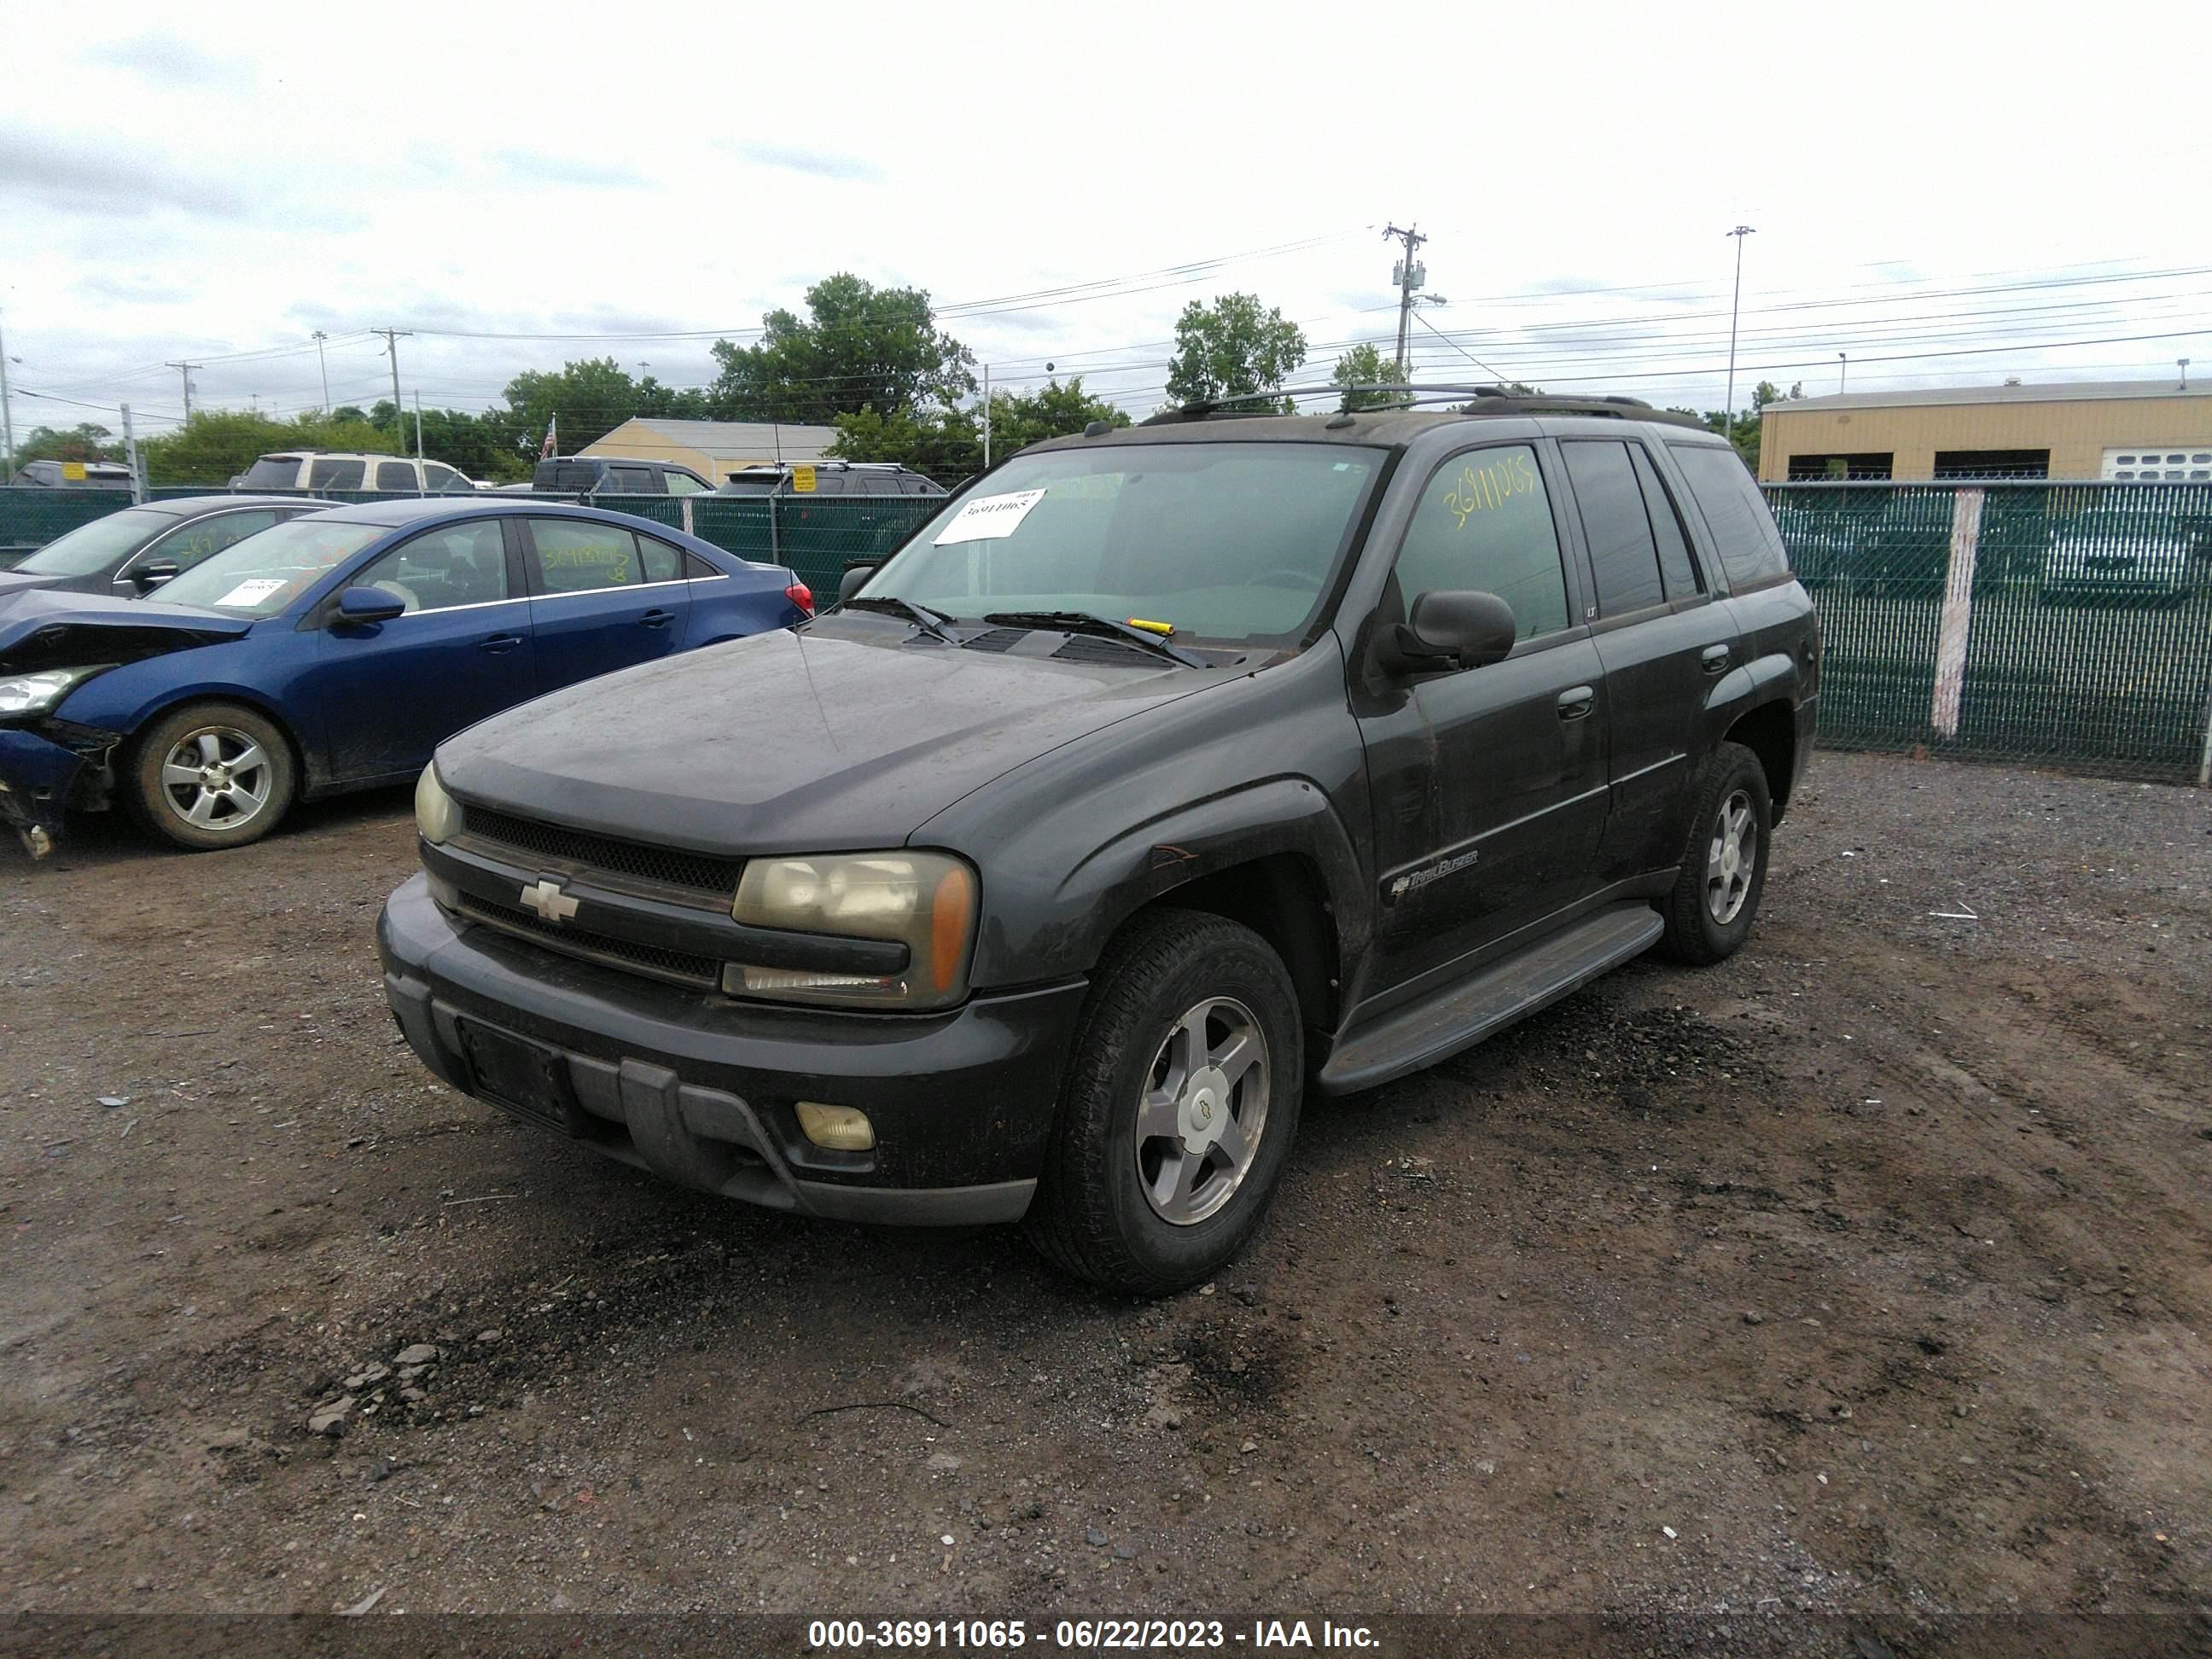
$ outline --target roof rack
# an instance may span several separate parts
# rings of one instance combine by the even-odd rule
[[[1710,428],[1696,416],[1655,409],[1645,400],[1620,394],[1583,397],[1510,392],[1498,384],[1376,383],[1345,386],[1328,385],[1283,388],[1240,396],[1194,401],[1151,416],[1140,425],[1169,424],[1219,417],[1249,417],[1277,413],[1279,400],[1319,397],[1341,398],[1348,393],[1391,394],[1389,402],[1352,413],[1376,414],[1407,410],[1419,406],[1460,404],[1459,413],[1470,416],[1573,415],[1651,421],[1705,431]]]

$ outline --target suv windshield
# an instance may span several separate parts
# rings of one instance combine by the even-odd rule
[[[157,592],[158,603],[220,609],[260,617],[276,615],[338,562],[391,532],[391,526],[356,522],[328,522],[311,514],[252,534],[173,580]]]
[[[15,567],[15,571],[52,577],[77,577],[102,571],[149,538],[178,522],[177,514],[151,506],[129,508],[83,525],[42,547]]]
[[[1384,451],[1334,444],[1207,441],[1183,444],[1127,444],[1047,452],[1015,459],[927,522],[865,587],[866,597],[900,597],[960,619],[1000,612],[1065,611],[1170,624],[1178,635],[1238,645],[1291,643],[1306,632],[1328,592]]]

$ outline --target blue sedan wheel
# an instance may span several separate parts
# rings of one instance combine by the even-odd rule
[[[129,805],[142,824],[180,846],[201,851],[245,845],[269,832],[287,811],[295,791],[294,764],[289,742],[273,723],[254,710],[234,704],[204,703],[174,711],[147,731],[137,747]]]

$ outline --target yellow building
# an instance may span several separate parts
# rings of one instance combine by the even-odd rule
[[[678,462],[718,483],[742,467],[765,463],[818,460],[838,436],[836,428],[809,425],[785,425],[633,417],[576,453],[586,457],[624,457]]]
[[[1914,481],[1964,477],[2212,481],[2212,385],[2184,385],[2177,375],[2159,380],[1995,386],[1833,395],[1772,403],[1762,413],[1759,477],[1762,481],[1853,479]]]

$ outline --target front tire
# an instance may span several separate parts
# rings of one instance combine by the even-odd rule
[[[1166,908],[1141,914],[1117,937],[1101,963],[1069,1061],[1039,1190],[1026,1224],[1032,1243],[1055,1265],[1100,1285],[1144,1295],[1168,1292],[1202,1280],[1235,1256],[1256,1227],[1279,1182],[1297,1127],[1304,1085],[1303,1032],[1295,990],[1279,956],[1251,929],[1208,913]]]
[[[250,707],[204,702],[173,711],[149,728],[137,744],[125,801],[143,826],[188,850],[214,850],[246,845],[269,833],[287,812],[295,790],[295,766],[289,742],[276,724]]]
[[[1708,966],[1732,955],[1747,939],[1755,918],[1768,867],[1772,812],[1765,773],[1757,756],[1743,745],[1723,742],[1706,763],[1693,793],[1693,810],[1678,882],[1662,907],[1664,949],[1679,961]]]

